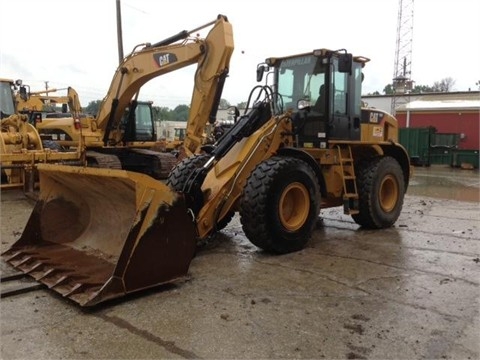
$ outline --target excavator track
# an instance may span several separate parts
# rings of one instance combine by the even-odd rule
[[[110,154],[106,154],[94,151],[87,151],[86,154],[88,166],[93,167],[105,168],[118,169],[122,169],[122,165],[120,159],[115,155]]]
[[[152,176],[157,179],[162,179],[162,180],[166,179],[178,161],[174,155],[170,153],[164,153],[146,149],[131,149],[136,153],[146,157],[153,157],[159,161],[151,161],[154,165],[152,169]]]

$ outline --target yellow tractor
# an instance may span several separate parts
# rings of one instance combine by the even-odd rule
[[[394,116],[377,109],[362,107],[361,95],[362,69],[369,59],[346,52],[321,49],[310,52],[292,56],[270,58],[258,67],[257,77],[261,81],[266,70],[271,84],[255,86],[249,98],[247,110],[215,144],[205,148],[203,153],[184,158],[170,173],[166,184],[145,175],[126,171],[46,165],[39,167],[41,182],[41,196],[35,207],[22,236],[3,256],[11,264],[57,292],[83,306],[90,306],[140,290],[173,281],[186,275],[198,240],[206,238],[226,225],[235,213],[239,213],[244,233],[253,244],[269,252],[282,254],[302,249],[309,240],[321,208],[340,207],[364,228],[381,229],[392,226],[399,216],[410,177],[409,155],[398,142],[398,126]]]

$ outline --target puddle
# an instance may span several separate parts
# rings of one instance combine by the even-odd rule
[[[461,201],[480,202],[480,176],[478,170],[465,170],[457,168],[433,166],[426,168],[415,167],[413,176],[410,182],[408,189],[407,194],[411,195],[432,197],[442,199],[448,199]]]

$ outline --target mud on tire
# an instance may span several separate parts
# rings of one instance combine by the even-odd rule
[[[206,154],[197,154],[190,157],[184,159],[173,168],[168,177],[166,183],[175,190],[180,192],[184,190],[184,187],[189,177],[194,171],[194,170],[203,166],[209,158],[210,156]],[[232,211],[226,214],[224,218],[217,221],[216,230],[220,230],[226,227],[233,217],[235,213]]]
[[[356,166],[357,172],[357,185],[359,196],[359,213],[352,215],[353,220],[358,224],[365,228],[374,229],[386,228],[392,226],[398,218],[402,209],[405,191],[405,184],[402,170],[398,162],[392,157],[387,156],[365,160]]]
[[[208,159],[208,155],[204,154],[190,156],[184,159],[179,163],[175,166],[168,176],[166,183],[176,191],[182,191],[189,177],[194,171],[196,169],[201,167],[205,164]]]
[[[267,251],[277,253],[287,253],[302,249],[310,238],[312,230],[317,218],[320,198],[318,181],[312,168],[302,160],[284,157],[272,157],[258,165],[251,174],[243,191],[240,208],[240,218],[245,235],[255,245]]]

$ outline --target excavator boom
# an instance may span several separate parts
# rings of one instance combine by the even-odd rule
[[[152,45],[147,44],[139,51],[134,51],[126,57],[116,70],[106,97],[102,101],[96,120],[97,127],[104,132],[103,141],[105,146],[111,143],[118,143],[121,139],[120,125],[124,110],[137,95],[143,85],[154,78],[193,64],[198,64],[189,114],[187,137],[190,137],[189,152],[194,152],[201,144],[201,135],[213,109],[217,109],[223,87],[223,82],[229,70],[229,62],[234,48],[232,27],[225,16],[219,15],[216,20],[199,27],[190,31],[185,31]],[[191,37],[191,34],[212,25],[214,25],[205,38]]]

